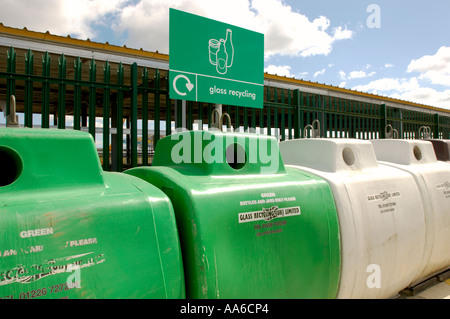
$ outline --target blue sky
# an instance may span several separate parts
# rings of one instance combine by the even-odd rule
[[[450,29],[450,1],[444,1],[424,1],[356,1],[349,0],[337,1],[284,1],[312,19],[322,15],[326,16],[330,21],[330,27],[344,25],[353,32],[351,39],[338,42],[333,46],[333,50],[327,55],[318,55],[304,59],[288,59],[293,71],[300,70],[308,72],[307,80],[314,80],[323,81],[329,84],[338,85],[342,82],[338,72],[343,70],[347,76],[346,87],[350,87],[367,83],[367,78],[361,78],[347,79],[351,71],[363,71],[367,74],[377,72],[369,78],[374,79],[385,77],[409,78],[415,74],[406,73],[408,66],[413,59],[417,59],[423,56],[435,54],[441,46],[450,46],[450,38],[445,31]],[[377,4],[380,9],[380,28],[368,28],[367,21],[372,12],[367,12],[367,7],[371,4]],[[326,67],[326,73],[315,78],[310,76]],[[333,67],[327,67],[331,63]]]
[[[153,51],[168,53],[168,9],[171,7],[257,31],[265,34],[265,71],[276,74],[363,91],[450,109],[450,38],[447,33],[450,28],[450,0],[419,1],[355,0],[318,0],[314,1],[296,0],[73,0],[1,0],[0,21],[3,25],[43,32],[48,31],[55,34],[102,42]],[[370,22],[378,22],[373,26]]]

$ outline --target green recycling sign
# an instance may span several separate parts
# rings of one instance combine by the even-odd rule
[[[170,9],[169,48],[169,94],[171,99],[176,99],[259,108],[263,108],[264,72],[264,35],[259,33],[199,16],[174,9]]]

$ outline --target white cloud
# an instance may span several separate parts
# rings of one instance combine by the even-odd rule
[[[441,107],[446,109],[450,109],[450,90],[438,91],[432,88],[424,87],[420,87],[420,88],[402,93],[395,93],[391,95],[391,97],[423,104],[432,106]]]
[[[402,79],[396,78],[384,78],[372,81],[365,85],[359,85],[352,88],[354,90],[387,96],[394,98],[417,103],[449,109],[450,109],[450,89],[442,91],[439,91],[435,89],[421,86],[417,77],[413,77],[409,79],[403,78]]]
[[[337,40],[349,39],[352,37],[353,33],[353,31],[346,29],[348,28],[343,29],[342,26],[340,26],[334,29],[334,39]]]
[[[322,69],[321,70],[314,73],[314,77],[316,77],[320,75],[323,75],[326,71],[326,69],[324,68]]]
[[[317,27],[317,29],[321,31],[325,31],[330,25],[330,20],[328,19],[324,16],[320,16],[320,17],[313,20],[312,24]]]
[[[270,65],[268,67],[264,69],[264,72],[271,74],[279,75],[280,76],[293,77],[293,76],[290,72],[291,67],[287,65],[282,66]]]
[[[386,91],[388,92],[392,91],[404,93],[405,92],[417,89],[420,87],[417,78],[414,77],[410,79],[384,78],[375,80],[365,85],[359,85],[352,88],[355,90],[366,92],[371,92],[375,94],[381,94]]]
[[[169,8],[174,8],[225,22],[265,34],[265,57],[276,55],[300,56],[325,55],[331,52],[334,42],[351,38],[354,33],[345,26],[339,26],[330,31],[330,21],[326,16],[321,16],[311,21],[304,15],[294,10],[279,0],[132,0],[22,0],[18,1],[4,1],[0,14],[0,20],[4,25],[19,28],[26,27],[30,30],[41,32],[49,31],[51,33],[65,36],[69,34],[76,37],[97,41],[96,25],[109,28],[115,32],[117,37],[126,39],[124,44],[130,47],[168,53],[169,39]]]
[[[374,71],[367,73],[366,71],[371,68],[371,65],[370,64],[366,64],[363,68],[362,70],[356,71],[351,71],[348,75],[342,70],[339,71],[338,74],[339,77],[342,81],[354,79],[359,79],[363,78],[370,77],[376,74],[376,72]]]
[[[410,63],[408,67],[408,72],[418,71],[419,72],[435,71],[439,71],[443,69],[447,69],[450,65],[450,47],[440,47],[435,55],[426,55],[418,59],[413,59]]]
[[[389,63],[387,63],[383,66],[386,68],[390,68],[394,67],[394,65]]]
[[[450,86],[450,47],[443,46],[433,55],[426,55],[416,60],[412,60],[408,66],[407,71],[411,73],[416,72],[420,73],[419,79],[424,79],[429,81],[433,84],[437,84],[446,86]]]
[[[297,74],[297,77],[301,79],[302,79],[308,76],[309,72],[305,71],[303,72],[301,72]]]
[[[304,15],[294,11],[290,6],[284,4],[279,0],[218,0],[214,1],[206,0],[141,0],[134,6],[127,7],[121,14],[114,28],[117,32],[128,32],[127,45],[133,47],[143,47],[148,50],[158,50],[162,52],[168,52],[168,11],[171,7],[232,24],[265,34],[265,55],[266,59],[274,55],[305,56],[320,54],[327,55],[332,49],[332,45],[336,40],[350,39],[354,33],[345,27],[338,27],[331,34],[327,32],[330,25],[330,20],[323,16],[311,21]],[[149,32],[149,30],[159,30],[156,32]]]
[[[341,80],[345,80],[358,79],[363,78],[370,77],[376,74],[376,72],[374,71],[367,73],[366,71],[362,70],[360,71],[351,71],[348,75],[348,77],[344,71],[341,71],[338,73]],[[370,68],[370,65],[368,65],[364,68],[366,69]]]
[[[353,87],[355,90],[388,96],[394,98],[443,108],[450,109],[450,47],[443,46],[433,55],[426,55],[419,58],[411,60],[406,71],[409,73],[418,73],[418,75],[407,78],[384,78],[372,81],[367,84]],[[429,86],[438,84],[449,87],[448,89],[440,90]],[[394,66],[391,64],[385,64],[386,68]]]
[[[353,71],[349,73],[348,78],[348,79],[352,79],[361,78],[367,77],[367,75],[365,71]]]
[[[96,37],[95,25],[107,25],[112,14],[117,14],[122,6],[128,1],[124,0],[97,0],[93,1],[87,0],[42,0],[38,1],[30,0],[24,1],[3,1],[0,13],[0,20],[4,25],[19,28],[25,27],[29,30],[44,32],[49,31],[50,33],[64,36],[69,35],[85,39]]]
[[[268,67],[264,68],[264,72],[280,76],[285,76],[291,78],[293,77],[302,79],[306,77],[306,76],[310,73],[306,71],[295,74],[291,74],[291,66],[285,65],[269,65]]]

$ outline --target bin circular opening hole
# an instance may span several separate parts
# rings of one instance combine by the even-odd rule
[[[419,162],[422,158],[422,153],[419,147],[418,146],[414,146],[413,151],[414,156]]]
[[[7,147],[0,147],[0,168],[1,172],[0,177],[0,187],[7,186],[11,184],[18,179],[22,171],[23,166],[22,161],[18,153],[11,149]]]
[[[244,167],[247,161],[247,156],[245,150],[241,145],[237,143],[233,143],[228,146],[226,150],[226,160],[228,164],[231,167],[236,170],[238,170]]]
[[[355,157],[354,153],[352,149],[348,147],[345,147],[342,152],[342,156],[344,161],[346,165],[351,166],[355,163]]]

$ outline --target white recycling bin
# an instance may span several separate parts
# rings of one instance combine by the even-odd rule
[[[375,140],[371,141],[374,147],[379,164],[388,165],[409,172],[414,178],[419,187],[425,213],[426,230],[425,251],[420,273],[416,279],[420,281],[436,273],[444,270],[450,266],[450,164],[437,160],[432,143],[428,141],[420,140]]]
[[[409,285],[416,277],[423,255],[425,234],[424,213],[419,190],[412,176],[404,171],[386,166],[380,167],[377,162],[372,144],[368,141],[352,139],[341,139],[313,138],[291,140],[280,143],[280,149],[285,164],[313,173],[328,181],[332,189],[338,214],[341,242],[341,275],[337,298],[390,298]]]

